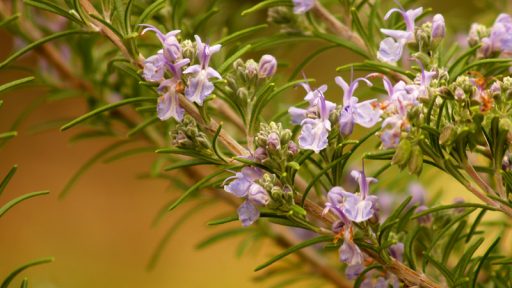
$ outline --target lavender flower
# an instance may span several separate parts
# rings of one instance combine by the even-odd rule
[[[227,181],[235,179],[223,187],[225,191],[239,197],[246,199],[238,209],[239,219],[244,227],[248,226],[255,222],[258,219],[260,214],[257,206],[266,206],[270,201],[270,197],[265,189],[260,185],[255,182],[262,177],[263,173],[260,169],[252,167],[245,167],[233,176],[226,179]]]
[[[261,57],[258,66],[258,77],[261,78],[269,78],[273,76],[275,74],[277,66],[277,62],[274,56],[266,54]]]
[[[344,241],[339,250],[339,257],[340,261],[346,263],[351,266],[363,264],[364,260],[364,255],[360,249],[353,241],[352,236],[353,232],[352,231],[352,227],[348,227],[344,229]]]
[[[199,36],[195,35],[197,50],[197,56],[200,63],[189,67],[182,73],[187,74],[194,74],[190,79],[189,77],[188,86],[185,91],[186,97],[191,101],[201,105],[203,104],[204,99],[212,93],[214,89],[214,85],[208,80],[211,78],[215,78],[222,79],[221,75],[215,70],[209,66],[209,62],[212,55],[221,49],[221,45],[219,44],[211,46],[202,42]]]
[[[497,18],[494,24],[491,29],[490,37],[489,37],[493,51],[496,52],[512,53],[512,18],[509,14],[501,13]]]
[[[384,18],[386,21],[395,11],[401,14],[403,18],[406,25],[406,31],[398,30],[384,29],[380,29],[381,32],[386,35],[392,37],[397,40],[404,40],[405,43],[414,42],[415,38],[415,19],[422,14],[424,8],[420,7],[420,8],[405,11],[402,7],[401,9],[395,8],[392,9],[387,12]]]
[[[305,13],[314,7],[315,3],[316,0],[293,0],[294,8],[293,7],[293,12],[296,14],[303,14]]]
[[[182,121],[184,114],[184,109],[180,107],[179,102],[179,98],[178,93],[176,90],[179,80],[172,78],[173,79],[164,80],[159,87],[159,91],[165,91],[163,95],[158,98],[157,109],[157,115],[159,119],[163,121],[172,118],[176,119],[178,121]]]
[[[377,197],[372,195],[368,195],[369,189],[369,184],[378,181],[374,178],[366,177],[364,171],[353,170],[350,175],[359,183],[360,193],[353,193],[345,191],[342,187],[337,186],[332,188],[328,193],[328,201],[325,205],[323,213],[324,214],[331,210],[343,221],[349,220],[357,223],[365,221],[371,218],[375,211],[375,204],[377,200]]]
[[[399,12],[403,16],[406,26],[406,31],[387,29],[380,29],[381,32],[389,37],[381,41],[377,56],[379,60],[392,64],[394,64],[401,58],[405,44],[415,41],[415,19],[423,12],[423,8],[417,8],[419,9],[405,11],[404,9],[393,8],[387,12],[384,18],[386,20],[395,12]]]
[[[151,31],[155,32],[163,47],[163,54],[166,59],[171,62],[177,61],[182,58],[181,46],[179,42],[176,37],[181,31],[179,30],[174,30],[164,34],[158,29],[152,25],[144,24],[140,26],[146,27],[141,34],[145,34],[147,31]]]
[[[302,127],[301,134],[299,137],[299,144],[301,148],[315,151],[315,153],[318,153],[326,147],[328,143],[328,135],[331,128],[331,124],[328,118],[330,112],[327,107],[326,101],[322,94],[319,98],[319,108],[318,106],[319,113],[318,118],[314,119],[309,118],[305,119],[301,122]]]
[[[165,67],[165,59],[163,58],[163,54],[160,50],[156,55],[153,55],[144,60],[143,73],[143,77],[148,81],[153,82],[157,82],[162,81],[164,77]]]
[[[403,49],[405,42],[402,40],[395,41],[392,37],[388,37],[383,40],[380,43],[379,49],[377,53],[377,57],[380,61],[392,64],[396,64],[397,61],[399,61],[402,55]]]
[[[340,77],[336,77],[335,80],[338,85],[344,90],[343,102],[343,106],[339,116],[340,133],[345,136],[349,135],[352,133],[355,122],[356,123],[366,128],[369,128],[375,125],[380,119],[381,111],[374,108],[372,105],[375,99],[358,103],[358,98],[353,96],[354,91],[358,86],[360,81],[364,81],[369,86],[373,85],[365,78],[357,78],[349,85]]]

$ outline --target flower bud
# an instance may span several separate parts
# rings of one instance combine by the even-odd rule
[[[187,39],[181,42],[181,50],[183,58],[186,58],[193,59],[196,53],[195,45],[191,40]]]
[[[289,153],[292,157],[296,155],[299,151],[298,147],[296,143],[292,141],[289,141],[288,146],[288,151]]]
[[[483,25],[477,23],[473,23],[471,26],[470,31],[468,35],[468,44],[473,47],[479,44],[481,39],[488,36],[489,32],[487,28]]]
[[[277,133],[273,132],[269,134],[267,138],[267,146],[269,150],[275,150],[273,151],[280,149],[281,145],[280,144],[280,139]]]
[[[267,159],[268,157],[268,156],[265,149],[262,147],[258,147],[254,152],[254,156],[253,156],[255,160],[261,162]]]
[[[280,6],[276,6],[278,7],[273,7],[269,9],[268,8],[267,22],[282,25],[290,24],[292,21],[294,16],[293,15],[288,7]]]
[[[457,134],[456,128],[452,125],[448,125],[444,127],[443,126],[439,139],[439,144],[444,145],[451,145],[455,139]]]
[[[478,50],[478,56],[481,58],[486,58],[490,56],[492,52],[492,44],[491,40],[487,37],[481,39],[481,46]]]
[[[400,168],[404,168],[407,163],[410,159],[412,146],[410,141],[406,139],[403,139],[398,145],[396,149],[396,151],[391,161],[391,162],[394,166],[396,164],[400,166]]]
[[[259,62],[258,70],[258,74],[259,78],[267,78],[271,77],[275,74],[277,66],[277,62],[274,56],[266,54],[262,56]]]
[[[499,82],[500,81],[497,81],[492,84],[489,90],[491,94],[492,97],[495,97],[500,96],[501,92],[501,86]]]
[[[455,91],[454,96],[457,101],[463,101],[465,97],[465,94],[462,88],[458,87],[457,87]]]
[[[245,75],[250,79],[256,76],[259,72],[258,63],[257,63],[252,59],[250,59],[246,61],[245,66]]]
[[[444,17],[440,14],[436,14],[433,18],[432,24],[431,37],[432,41],[436,42],[442,40],[445,36],[446,30]]]
[[[423,153],[421,149],[418,145],[416,145],[412,147],[411,155],[410,159],[408,163],[408,170],[410,174],[415,174],[419,175],[421,173],[423,164]]]
[[[422,216],[417,219],[419,224],[423,225],[427,225],[431,224],[433,219],[431,214],[427,214]],[[415,211],[415,213],[419,213],[424,211],[428,209],[428,207],[424,205],[420,205]]]

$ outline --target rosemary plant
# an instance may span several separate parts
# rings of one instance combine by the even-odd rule
[[[316,0],[200,1],[201,5],[179,0],[105,0],[99,1],[77,0],[0,1],[1,27],[27,43],[1,62],[0,68],[11,67],[22,54],[35,51],[47,64],[32,71],[38,82],[48,87],[48,98],[82,97],[90,111],[59,127],[63,132],[80,125],[89,127],[75,135],[75,139],[113,138],[113,143],[92,157],[70,180],[60,195],[64,197],[83,173],[99,160],[113,161],[141,153],[155,153],[155,161],[146,176],[163,178],[184,190],[162,212],[168,217],[185,202],[197,203],[186,214],[195,212],[209,199],[230,204],[234,208],[208,225],[230,227],[201,242],[199,248],[241,233],[245,235],[239,250],[265,238],[275,241],[283,250],[254,270],[270,269],[264,279],[288,273],[280,285],[290,285],[300,281],[318,281],[340,287],[512,287],[512,264],[509,230],[512,213],[512,69],[512,16],[504,13],[497,15],[493,23],[467,25],[463,40],[457,42],[443,16],[412,1]],[[464,188],[454,194],[475,196],[444,204],[416,181],[423,172],[433,181],[440,172],[449,175]],[[336,50],[337,71],[324,71],[331,80],[324,85],[309,77],[308,65],[328,50]],[[285,54],[305,42],[316,49],[294,59]],[[148,266],[154,266],[165,243],[165,238]],[[295,94],[304,99],[293,104],[283,96]],[[504,232],[494,240],[486,237],[492,229]],[[34,78],[26,78],[0,87],[19,85]],[[343,65],[348,53],[358,58]],[[13,173],[13,169],[1,184],[0,193]],[[295,253],[295,262],[279,261]],[[15,134],[9,132],[0,135],[1,140]],[[183,185],[185,179],[193,181],[191,186]]]

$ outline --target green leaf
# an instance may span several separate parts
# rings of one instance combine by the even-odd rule
[[[35,78],[31,76],[29,77],[28,77],[20,79],[4,84],[0,86],[0,93],[21,85],[31,81],[35,79]]]
[[[213,8],[209,10],[198,19],[197,20],[197,24],[192,26],[194,26],[194,29],[191,34],[193,35],[197,35],[199,31],[202,27],[204,25],[208,22],[208,20],[220,11],[220,9],[216,7]]]
[[[22,281],[22,284],[21,282],[20,288],[28,288],[28,278],[24,278]]]
[[[101,150],[95,154],[85,163],[78,169],[68,181],[58,197],[63,199],[67,195],[73,186],[85,172],[86,172],[96,163],[105,156],[111,152],[126,144],[131,143],[126,140],[124,141],[119,141],[112,144]]]
[[[314,32],[314,36],[316,36],[316,37],[332,43],[337,44],[337,45],[347,49],[365,58],[365,59],[369,59],[370,58],[366,51],[365,51],[356,45],[352,42],[335,36],[334,35],[317,32]]]
[[[292,1],[288,0],[267,0],[259,3],[255,5],[248,9],[244,10],[241,14],[243,16],[248,15],[246,14],[252,13],[256,11],[272,7],[279,6],[293,6],[293,5]]]
[[[258,271],[263,269],[269,266],[283,258],[297,251],[309,246],[316,245],[314,244],[325,242],[332,241],[333,237],[331,236],[320,236],[310,239],[291,247],[287,249],[281,253],[273,257],[269,260],[262,264],[256,267],[254,271]]]
[[[222,231],[213,235],[206,239],[196,245],[196,249],[203,249],[215,243],[224,239],[244,233],[252,231],[244,227],[238,227],[236,228],[231,229],[224,231]]]
[[[195,192],[202,188],[212,179],[226,172],[222,170],[211,174],[205,177],[199,181],[182,194],[179,199],[172,204],[172,205],[166,210],[171,211],[180,205],[186,200]]]
[[[449,67],[448,74],[451,75],[452,75],[454,70],[461,62],[472,54],[478,49],[481,47],[481,44],[479,44],[469,49],[455,60],[453,64]],[[459,74],[461,73],[457,73],[457,75]]]
[[[38,192],[34,192],[25,194],[14,199],[8,202],[1,207],[0,208],[0,217],[9,210],[16,205],[28,199],[39,196],[46,195],[50,192],[48,191],[40,191]]]
[[[251,50],[252,48],[253,47],[249,44],[240,49],[223,62],[221,66],[218,68],[218,72],[221,74],[222,74],[227,71],[228,68],[238,59],[244,54]]]
[[[309,55],[302,60],[296,67],[292,73],[291,73],[289,79],[288,77],[288,82],[290,82],[294,80],[297,76],[304,68],[308,63],[318,56],[324,52],[333,48],[337,47],[337,45],[330,45],[332,46],[327,46],[320,48]],[[287,109],[285,113],[288,113]]]
[[[7,174],[0,183],[0,196],[4,190],[16,172],[16,171],[18,167],[17,165],[14,165],[9,171]]]
[[[59,130],[64,131],[81,123],[102,113],[116,108],[128,104],[136,103],[141,102],[154,101],[157,99],[154,97],[137,97],[131,98],[126,99],[110,104],[101,107],[87,113],[79,117],[64,125]]]
[[[468,243],[471,239],[476,230],[476,229],[480,222],[483,217],[487,211],[486,209],[483,209],[478,215],[474,221],[467,235],[465,242]]]
[[[238,215],[233,215],[235,216],[231,216],[220,219],[214,220],[208,222],[207,225],[212,226],[220,225],[223,224],[238,221],[239,219]]]
[[[476,287],[476,283],[478,278],[478,275],[487,258],[488,258],[493,249],[496,247],[499,242],[501,238],[499,236],[491,245],[487,250],[481,259],[474,273],[472,273],[472,286],[473,288]]]
[[[414,215],[411,219],[412,220],[416,219],[423,216],[437,212],[444,210],[450,209],[463,208],[479,208],[489,210],[496,211],[496,208],[482,204],[474,203],[456,203],[454,204],[446,205],[442,205],[427,209]]]
[[[215,43],[216,44],[220,44],[225,45],[225,44],[230,42],[235,41],[252,33],[259,30],[267,28],[269,26],[266,24],[261,24],[263,25],[259,25],[244,29],[233,33],[223,38]]]
[[[512,58],[494,58],[492,59],[485,59],[476,61],[469,64],[463,67],[453,78],[454,79],[458,76],[471,69],[483,65],[487,64],[502,63],[507,63],[512,62]]]
[[[147,23],[148,19],[149,19],[156,13],[162,9],[165,5],[165,0],[157,0],[147,7],[141,14],[136,23],[136,26]]]
[[[0,140],[9,139],[13,138],[17,136],[17,131],[10,131],[8,132],[0,133]]]
[[[445,266],[441,263],[434,259],[429,255],[426,253],[424,253],[424,257],[430,261],[433,265],[445,278],[448,282],[450,288],[453,284],[455,279],[454,278],[454,277],[447,267]]]
[[[44,258],[36,260],[34,260],[23,265],[12,272],[7,276],[0,286],[0,288],[8,288],[9,285],[18,274],[31,267],[38,265],[49,263],[54,261],[54,257],[50,257],[48,258]]]
[[[194,160],[189,160],[181,161],[177,163],[163,168],[164,171],[170,171],[178,169],[196,166],[201,165],[217,165],[219,164],[208,161],[202,160],[198,160],[192,159]]]
[[[43,0],[35,0],[37,1],[29,0],[24,0],[23,2],[28,5],[51,12],[51,13],[59,15],[66,18],[71,21],[80,24],[82,24],[81,20],[75,17],[75,16],[64,9],[53,3],[49,1]]]
[[[158,117],[156,116],[152,116],[154,117],[151,117],[138,124],[137,126],[133,128],[127,133],[127,137],[130,137],[145,129],[147,127],[158,121]]]
[[[104,160],[103,163],[111,163],[125,158],[144,153],[154,153],[154,147],[137,147],[135,148],[120,152],[109,157]]]
[[[74,30],[70,30],[56,33],[43,38],[31,43],[23,48],[18,50],[13,54],[1,63],[0,64],[0,69],[6,66],[12,62],[26,53],[48,42],[53,40],[71,35],[78,34],[90,34],[90,31],[85,31],[76,29]]]
[[[10,24],[10,23],[15,21],[19,18],[20,14],[17,13],[17,14],[12,15],[6,18],[2,21],[0,23],[0,27],[6,26],[6,25]]]
[[[213,137],[212,142],[212,147],[214,151],[218,158],[226,163],[228,162],[226,159],[226,158],[220,150],[218,146],[218,138],[222,129],[223,123],[220,123]]]
[[[151,256],[146,268],[147,270],[151,270],[155,267],[159,260],[163,252],[172,236],[177,232],[179,228],[186,224],[189,219],[194,215],[199,213],[205,208],[216,202],[209,200],[207,201],[203,201],[198,204],[193,206],[176,220],[173,225],[169,227],[164,236],[158,244],[154,252]]]

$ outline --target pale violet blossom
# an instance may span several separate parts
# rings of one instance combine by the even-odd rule
[[[353,193],[345,191],[342,187],[338,186],[333,187],[328,193],[328,201],[325,205],[325,208],[323,214],[333,211],[340,219],[347,219],[353,222],[359,223],[369,219],[375,214],[375,204],[377,200],[377,196],[369,195],[369,184],[378,181],[374,178],[370,177],[366,177],[364,171],[353,170],[350,175],[359,183],[360,193]]]
[[[421,6],[420,8],[405,11],[404,9],[393,8],[387,12],[384,18],[386,21],[393,13],[397,12],[401,14],[406,25],[406,30],[380,29],[381,33],[390,36],[381,41],[377,57],[380,60],[394,65],[402,57],[404,46],[408,43],[415,42],[415,19],[424,12]]]
[[[293,11],[296,14],[303,14],[310,10],[314,7],[316,0],[293,0],[293,6],[294,4]]]
[[[262,177],[263,173],[259,168],[251,167],[244,167],[241,172],[237,172],[234,176],[227,178],[226,181],[232,180],[229,184],[224,186],[225,191],[238,197],[246,199],[237,210],[239,219],[244,227],[248,226],[255,222],[259,217],[260,213],[257,206],[264,206],[268,204],[270,200],[270,197],[265,189],[260,185],[255,182]]]
[[[214,86],[209,79],[212,78],[222,79],[221,75],[215,70],[209,66],[210,59],[212,55],[221,49],[221,45],[219,44],[211,46],[202,42],[199,36],[195,35],[197,50],[197,56],[200,64],[197,64],[189,67],[182,73],[187,74],[192,74],[188,81],[187,87],[185,90],[185,96],[192,102],[202,105],[205,98],[213,92]]]
[[[358,86],[360,81],[364,82],[369,86],[373,85],[365,78],[358,78],[351,82],[350,85],[340,77],[336,77],[335,80],[338,85],[344,90],[343,102],[343,106],[340,113],[339,118],[340,133],[345,136],[349,135],[352,133],[355,122],[356,123],[366,128],[373,127],[380,119],[381,111],[373,106],[372,103],[376,101],[375,99],[365,101],[358,103],[359,99],[353,95]]]

